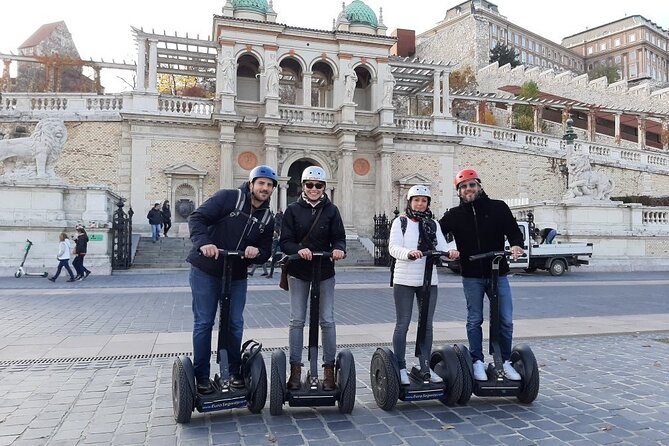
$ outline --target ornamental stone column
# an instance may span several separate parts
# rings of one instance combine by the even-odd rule
[[[0,90],[0,91],[9,92],[10,90],[11,79],[10,78],[10,66],[12,61],[9,59],[5,59],[3,60],[4,66],[3,64],[2,84]]]
[[[441,74],[443,86],[442,99],[442,114],[446,117],[452,117],[450,102],[451,102],[450,97],[449,73],[445,71],[442,71]]]
[[[279,208],[280,208],[284,211],[286,210],[287,206],[287,198],[288,180],[282,180],[278,182],[279,194]]]
[[[304,72],[302,82],[302,91],[303,95],[302,100],[302,105],[306,107],[312,107],[311,101],[312,87],[312,72]]]
[[[234,124],[222,123],[220,129],[220,135],[219,139],[220,143],[219,178],[219,188],[223,189],[228,188],[232,188],[234,183],[233,174],[234,152],[234,144],[235,140],[234,129]]]
[[[433,70],[433,111],[432,116],[434,117],[438,116],[442,116],[441,109],[441,77],[441,71]]]
[[[376,187],[375,214],[390,213],[392,209],[392,169],[391,165],[393,150],[393,135],[383,135],[376,139]]]
[[[621,130],[620,132],[621,117],[622,113],[617,111],[614,115],[614,139],[616,144],[619,145],[621,144]]]
[[[135,89],[139,92],[145,92],[146,90],[146,38],[140,38],[137,40],[138,46],[138,54],[136,70],[136,84]]]
[[[148,91],[152,93],[157,93],[157,45],[158,39],[149,39],[149,54],[148,87]]]
[[[535,105],[534,108],[533,120],[535,121],[533,122],[534,128],[534,132],[539,133],[541,133],[542,124],[543,106],[539,105]]]
[[[353,154],[356,150],[355,141],[357,135],[353,132],[347,132],[343,131],[338,136],[338,145],[340,158],[338,171],[339,175],[339,180],[340,200],[338,206],[341,212],[342,217],[346,232],[347,239],[357,239],[358,237],[353,220],[353,201],[354,197],[353,164]]]
[[[639,150],[642,150],[646,147],[646,115],[641,115],[637,117],[638,125],[638,136],[637,141]]]

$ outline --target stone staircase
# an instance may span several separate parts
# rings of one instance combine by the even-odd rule
[[[343,260],[337,262],[337,266],[374,266],[374,258],[359,240],[346,240],[347,252],[347,257]]]
[[[175,237],[162,237],[155,243],[153,243],[151,237],[141,237],[139,241],[135,256],[132,264],[132,268],[186,268],[190,265],[184,261],[193,245],[189,238]]]

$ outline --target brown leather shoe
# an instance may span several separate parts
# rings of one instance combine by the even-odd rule
[[[291,373],[287,385],[288,390],[297,390],[301,388],[301,374],[302,364],[291,364]]]
[[[322,384],[322,388],[326,391],[330,391],[335,390],[335,388],[334,365],[324,365],[324,378]]]

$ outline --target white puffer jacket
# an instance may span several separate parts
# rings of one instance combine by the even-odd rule
[[[66,240],[60,242],[59,245],[59,251],[57,256],[59,260],[70,260],[71,256],[72,247],[71,242],[69,239],[64,239]]]
[[[394,274],[394,283],[407,286],[418,287],[422,286],[426,260],[423,258],[416,260],[409,260],[408,257],[410,251],[417,249],[419,234],[419,223],[408,218],[406,232],[402,235],[401,223],[400,218],[396,218],[393,223],[391,228],[389,242],[389,254],[396,259]],[[451,249],[456,249],[455,243],[447,243],[440,229],[439,223],[435,220],[437,231],[437,245],[436,249],[447,252]],[[432,285],[438,285],[438,278],[435,266],[432,277]]]

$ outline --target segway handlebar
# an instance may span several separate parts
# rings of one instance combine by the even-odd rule
[[[448,256],[448,252],[444,251],[434,250],[429,250],[425,251],[421,251],[423,257],[435,257]]]
[[[488,259],[500,256],[504,257],[505,256],[510,255],[512,254],[508,251],[492,251],[484,253],[469,256],[469,260],[471,261],[475,261],[479,260]]]
[[[332,256],[332,252],[320,251],[312,251],[312,256],[314,257],[331,258]],[[296,260],[302,259],[300,255],[297,253],[289,255],[285,255],[281,260],[281,262],[291,261]]]
[[[218,249],[219,253],[219,256],[227,257],[230,256],[234,256],[243,257],[245,253],[245,251],[234,250],[230,250]],[[202,255],[202,251],[198,250],[199,255]]]

